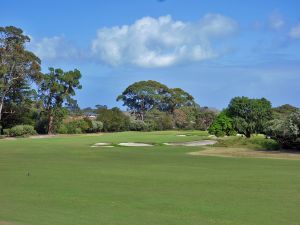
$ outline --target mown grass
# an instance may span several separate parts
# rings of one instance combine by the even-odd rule
[[[89,146],[99,141],[116,143],[129,141],[155,143],[205,139],[206,134],[201,132],[188,132],[196,135],[177,138],[176,134],[185,132],[172,132],[143,133],[133,132],[86,136],[86,135],[41,139],[0,140],[0,221],[8,221],[15,224],[34,225],[51,225],[55,224],[66,225],[155,225],[239,225],[284,225],[298,225],[300,220],[299,208],[300,202],[300,161],[241,158],[196,157],[184,153],[199,149],[199,147],[159,146],[139,148],[127,147],[103,148],[93,148]]]

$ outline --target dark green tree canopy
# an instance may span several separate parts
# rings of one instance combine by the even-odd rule
[[[236,134],[236,133],[233,126],[232,119],[226,115],[226,112],[221,112],[216,118],[208,130],[210,134],[212,134],[218,137],[227,135],[228,136]]]
[[[117,101],[121,100],[124,102],[124,106],[127,106],[129,110],[136,114],[140,116],[140,119],[143,119],[145,112],[155,109],[161,111],[168,112],[172,113],[175,109],[185,106],[190,106],[194,105],[194,98],[189,94],[183,90],[179,88],[170,89],[167,86],[156,81],[149,80],[147,81],[143,81],[137,82],[127,87],[123,93],[117,97]]]
[[[185,91],[180,88],[172,88],[174,89],[169,89],[170,95],[171,96],[167,99],[168,111],[172,112],[176,109],[178,109],[185,106],[195,106],[194,97]]]
[[[272,109],[274,117],[274,118],[278,119],[282,119],[283,117],[285,118],[289,116],[291,114],[297,111],[298,110],[300,110],[296,107],[288,104],[283,104],[285,105],[282,105],[278,107],[276,107]]]
[[[169,97],[169,91],[168,87],[156,81],[148,80],[149,81],[144,81],[136,82],[126,88],[124,92],[120,95],[118,96],[117,101],[121,100],[123,101],[125,106],[126,106],[131,110],[138,113],[148,111],[156,107],[163,107],[162,105],[165,100],[165,98]]]
[[[247,137],[249,137],[254,133],[263,133],[265,126],[266,122],[272,119],[272,107],[271,102],[264,98],[258,99],[252,99],[245,97],[234,97],[231,101],[228,107],[227,112],[230,117],[233,118],[233,123],[235,128],[238,132],[243,134]]]

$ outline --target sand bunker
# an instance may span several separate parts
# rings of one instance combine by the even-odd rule
[[[102,142],[100,143],[95,143],[94,146],[107,146],[112,144],[110,143],[108,143]]]
[[[100,143],[96,143],[90,147],[96,148],[94,147],[115,147],[110,144],[112,143],[100,142]]]
[[[203,140],[201,141],[184,142],[170,143],[163,143],[166,145],[181,146],[190,146],[188,147],[201,146],[212,145],[217,143],[217,141],[213,140]]]
[[[148,147],[153,146],[152,144],[142,143],[128,142],[126,143],[121,143],[117,144],[120,146],[133,147]]]
[[[191,155],[202,156],[208,156],[229,157],[243,157],[262,158],[282,159],[299,160],[300,160],[300,154],[299,152],[291,151],[277,151],[259,150],[255,150],[243,148],[236,148],[216,147],[210,147],[206,149],[201,151],[187,153]]]

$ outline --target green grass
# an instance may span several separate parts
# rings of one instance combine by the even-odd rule
[[[218,147],[239,147],[252,149],[257,150],[278,150],[281,148],[280,147],[276,141],[271,139],[266,139],[264,135],[254,135],[250,138],[238,137],[237,136],[233,137],[227,137],[221,138],[219,139],[217,144],[215,145]]]
[[[205,139],[206,133],[187,131],[192,135],[185,137],[175,137],[180,131],[143,133],[131,132],[108,134],[100,136],[88,136],[84,135],[43,139],[0,140],[0,221],[8,221],[15,224],[32,225],[184,225],[278,225],[299,225],[300,217],[300,161],[292,160],[285,160],[242,158],[200,157],[184,154],[190,151],[196,151],[200,147],[160,146],[139,148],[127,147],[103,148],[89,148],[95,142],[126,142],[130,141],[156,143]]]

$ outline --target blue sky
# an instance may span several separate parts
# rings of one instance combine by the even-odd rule
[[[114,100],[127,86],[135,81],[153,79],[164,83],[170,87],[180,87],[191,93],[200,105],[216,107],[220,109],[225,107],[233,96],[266,97],[276,106],[287,103],[300,107],[299,89],[300,85],[300,0],[261,1],[257,0],[248,1],[218,0],[167,0],[161,1],[153,0],[67,1],[36,1],[32,0],[20,1],[5,1],[1,3],[0,26],[14,25],[23,29],[31,38],[28,48],[37,54],[42,60],[43,71],[47,71],[48,66],[59,67],[66,70],[77,68],[81,71],[83,88],[76,96],[81,107],[93,106],[97,104],[112,106],[122,106]]]

